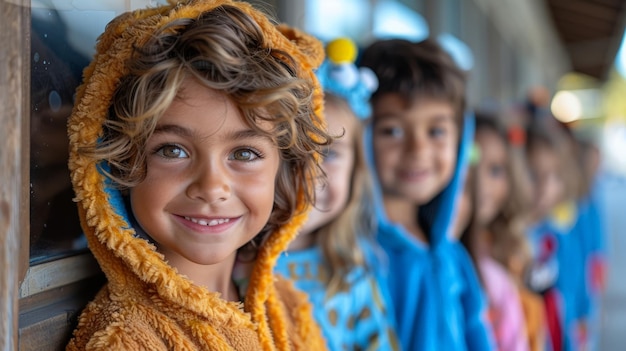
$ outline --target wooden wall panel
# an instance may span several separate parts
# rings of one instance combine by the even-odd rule
[[[29,1],[0,1],[0,12],[2,16],[0,23],[0,61],[2,65],[0,69],[0,350],[17,350],[18,302],[19,282],[26,270],[28,257],[28,183],[29,143],[28,139],[29,113],[29,79],[30,75],[29,56],[29,47],[30,18]]]

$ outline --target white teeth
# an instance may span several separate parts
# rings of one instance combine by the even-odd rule
[[[224,219],[223,218],[219,219],[213,219],[209,221],[208,221],[204,219],[198,219],[190,217],[185,216],[184,218],[187,220],[191,221],[194,223],[205,226],[215,226],[221,224],[228,223],[229,219],[228,218]]]

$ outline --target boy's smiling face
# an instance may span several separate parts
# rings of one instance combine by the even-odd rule
[[[253,130],[245,124],[237,107],[224,95],[200,85],[196,80],[188,79],[184,84],[180,95],[166,111],[159,121],[154,133],[147,141],[146,179],[130,190],[132,210],[139,224],[156,243],[159,251],[165,255],[165,259],[182,273],[187,274],[184,267],[192,267],[196,265],[214,265],[223,262],[231,269],[236,250],[245,244],[261,231],[266,224],[273,208],[276,177],[280,162],[279,151],[273,141]]]
[[[385,94],[378,98],[373,105],[374,111],[374,132],[373,140],[377,174],[385,196],[411,202],[417,205],[423,205],[436,196],[451,181],[456,163],[459,138],[459,129],[453,106],[445,101],[425,98],[413,101],[408,105],[398,94]]]

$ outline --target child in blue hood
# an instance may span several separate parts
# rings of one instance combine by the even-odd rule
[[[590,140],[578,137],[577,141],[583,178],[582,194],[578,202],[578,222],[584,254],[586,291],[589,303],[589,315],[587,333],[587,339],[590,350],[597,350],[600,324],[600,305],[605,286],[606,264],[606,234],[601,185],[598,174],[601,158],[600,149]]]
[[[590,303],[585,276],[585,251],[582,231],[586,228],[582,224],[578,206],[575,201],[580,180],[577,176],[579,170],[572,155],[568,138],[561,127],[550,117],[535,122],[529,127],[526,147],[529,164],[534,182],[533,226],[529,229],[529,237],[533,254],[533,264],[528,275],[528,283],[531,288],[542,295],[545,305],[548,330],[548,345],[552,351],[588,350],[586,337]]]
[[[465,75],[443,49],[431,40],[415,43],[399,39],[377,41],[364,50],[360,65],[373,69],[379,81],[379,86],[371,100],[373,111],[372,125],[366,134],[366,145],[371,147],[371,159],[377,178],[377,215],[380,223],[377,238],[389,257],[386,281],[394,304],[398,335],[405,350],[493,350],[494,341],[486,317],[486,300],[471,259],[465,249],[452,235],[452,224],[456,210],[456,203],[462,191],[464,174],[467,167],[469,148],[473,140],[473,119],[463,117],[465,105]]]
[[[313,305],[315,318],[321,327],[330,349],[334,351],[353,350],[391,351],[400,349],[394,329],[393,311],[388,300],[389,294],[382,289],[377,271],[381,266],[377,261],[374,237],[375,227],[371,196],[371,179],[365,160],[362,140],[362,119],[370,116],[368,101],[372,91],[376,89],[376,79],[371,70],[364,68],[360,70],[354,65],[356,47],[348,38],[339,38],[328,43],[326,50],[328,57],[316,73],[325,94],[324,107],[329,132],[337,138],[325,153],[321,166],[328,179],[317,186],[314,206],[299,234],[279,260],[275,269],[278,273],[295,281],[296,286],[308,294]]]

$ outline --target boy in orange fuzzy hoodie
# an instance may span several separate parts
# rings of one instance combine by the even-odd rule
[[[109,281],[83,312],[67,350],[323,350],[326,346],[304,295],[295,291],[291,284],[272,275],[274,263],[304,221],[312,194],[318,153],[331,139],[324,129],[321,113],[321,92],[312,70],[323,61],[323,49],[317,41],[295,30],[273,25],[265,16],[246,3],[227,0],[194,0],[123,14],[111,22],[99,40],[96,56],[84,75],[69,124],[71,173],[81,220],[90,247]]]

